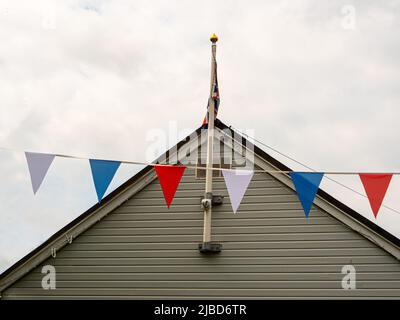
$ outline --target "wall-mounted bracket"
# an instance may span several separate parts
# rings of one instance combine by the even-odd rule
[[[202,242],[204,243],[200,243],[198,246],[200,253],[207,254],[213,254],[220,253],[222,249],[222,245],[221,243],[211,242]]]
[[[223,202],[224,196],[220,195],[212,195],[211,193],[206,195],[206,197],[201,199],[201,205],[203,209],[207,209],[213,206],[218,206],[223,204]]]
[[[212,205],[214,206],[218,206],[223,204],[223,202],[224,196],[220,195],[213,195],[212,198]]]

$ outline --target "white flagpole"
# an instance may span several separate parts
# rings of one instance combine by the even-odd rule
[[[206,173],[205,192],[205,199],[209,199],[208,204],[204,206],[204,220],[203,239],[203,243],[207,243],[211,242],[211,230],[212,208],[212,199],[213,159],[213,149],[214,131],[215,109],[215,100],[213,96],[213,87],[216,80],[216,42],[218,41],[218,37],[214,34],[209,38],[212,43],[211,73],[210,96],[209,100],[208,115],[208,128],[207,151]]]

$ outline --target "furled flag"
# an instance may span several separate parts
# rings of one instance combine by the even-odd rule
[[[43,181],[45,176],[47,173],[49,168],[55,157],[55,154],[36,153],[30,152],[25,152],[25,156],[28,164],[28,167],[31,179],[32,187],[35,195]]]
[[[187,167],[181,166],[155,165],[155,169],[166,203],[169,209],[173,199],[179,184],[186,168]]]
[[[384,198],[392,177],[392,174],[359,174],[361,180],[365,190],[372,210],[376,219],[378,214],[378,213]]]
[[[219,89],[218,85],[217,74],[216,65],[216,61],[215,63],[215,70],[214,81],[212,89],[212,95],[211,97],[214,101],[214,119],[216,119],[218,112],[220,101]],[[202,128],[206,128],[208,123],[208,116],[209,112],[208,112],[210,104],[210,98],[208,99],[207,108],[207,112],[202,124]]]
[[[311,173],[289,172],[296,190],[299,199],[303,208],[305,214],[307,218],[308,218],[311,207],[314,200],[323,176],[323,173]]]
[[[229,195],[233,211],[236,213],[239,207],[244,195],[253,176],[254,172],[252,171],[243,171],[245,170],[237,171],[233,171],[223,170],[222,172]]]
[[[120,161],[99,160],[89,159],[93,180],[95,187],[99,203],[100,203],[105,193],[113,178],[121,163]]]

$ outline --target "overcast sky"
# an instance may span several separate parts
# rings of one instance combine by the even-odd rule
[[[1,0],[0,8],[0,146],[21,151],[15,152],[0,150],[0,273],[6,269],[96,202],[89,164],[85,160],[55,159],[37,196],[33,195],[23,150],[78,155],[86,157],[146,161],[146,150],[150,130],[177,128],[180,136],[170,136],[166,148],[200,124],[204,116],[209,87],[210,59],[210,36],[214,31],[219,37],[217,57],[221,101],[219,118],[227,124],[245,130],[252,129],[256,138],[321,171],[400,171],[400,40],[400,1],[233,1],[60,1]],[[376,221],[366,199],[325,179],[321,187],[400,238],[400,214],[383,207]],[[400,176],[394,176],[384,203],[400,212]],[[108,191],[118,186],[140,169],[136,166],[122,165]],[[335,177],[363,194],[363,188],[357,176]],[[277,157],[293,169],[304,169],[285,159]]]

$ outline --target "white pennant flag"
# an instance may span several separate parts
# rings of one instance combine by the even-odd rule
[[[242,170],[238,171],[231,171],[223,170],[222,172],[226,185],[229,195],[231,203],[234,213],[236,213],[239,207],[243,197],[253,176],[254,172],[252,171],[246,171]]]
[[[30,152],[25,152],[26,159],[28,164],[29,174],[30,172],[32,186],[34,194],[36,193],[42,183],[45,176],[49,168],[55,157],[55,155],[53,154],[36,153]]]

